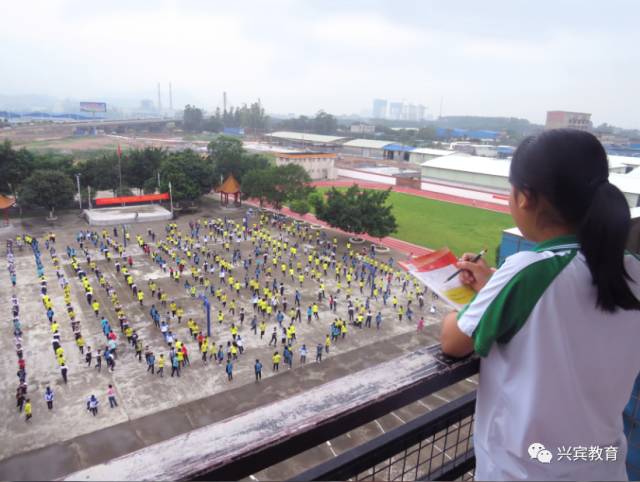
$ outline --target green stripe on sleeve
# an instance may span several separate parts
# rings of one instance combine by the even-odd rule
[[[548,287],[559,274],[576,256],[578,250],[573,250],[563,255],[556,255],[533,263],[523,269],[512,278],[490,304],[483,314],[473,334],[475,352],[482,356],[486,356],[489,352],[493,342],[506,343],[522,328],[536,305]]]

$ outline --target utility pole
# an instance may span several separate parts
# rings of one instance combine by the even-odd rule
[[[119,176],[119,191],[118,196],[122,196],[122,179],[121,158],[121,148],[119,143],[118,145],[117,154],[118,158]],[[124,206],[124,202],[122,205]]]
[[[82,202],[80,186],[80,174],[78,173],[75,174],[76,177],[78,194],[79,208],[81,212],[82,210]]]

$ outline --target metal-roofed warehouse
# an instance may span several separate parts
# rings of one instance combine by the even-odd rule
[[[271,143],[302,148],[309,147],[322,148],[323,151],[335,151],[346,138],[338,136],[332,136],[315,134],[286,131],[279,131],[264,135]]]
[[[508,180],[510,164],[510,160],[495,159],[461,154],[456,154],[437,158],[422,163],[422,175],[427,178],[444,182],[450,182],[469,185],[506,192],[510,190],[510,185]],[[609,178],[610,182],[618,187],[625,195],[630,207],[640,206],[640,181],[637,177],[624,174],[610,173]]]
[[[439,157],[451,155],[457,153],[452,150],[439,149],[435,148],[416,148],[411,151],[410,156],[410,162],[417,164],[421,164],[429,160]]]
[[[344,154],[353,156],[362,157],[380,160],[384,158],[384,148],[394,143],[391,141],[364,139],[354,139],[348,141],[343,144],[342,151]]]

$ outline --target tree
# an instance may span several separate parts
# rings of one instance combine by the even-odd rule
[[[33,155],[32,170],[53,170],[65,173],[70,177],[74,175],[77,170],[74,164],[74,160],[72,156],[59,153],[48,152],[43,154],[37,154]]]
[[[391,188],[385,191],[379,191],[362,189],[356,183],[344,192],[333,188],[327,193],[326,200],[319,197],[313,196],[310,200],[315,210],[317,218],[326,222],[332,226],[354,234],[366,233],[374,237],[381,238],[389,235],[397,230],[397,224],[390,206],[387,202]]]
[[[226,136],[220,136],[209,143],[207,147],[210,162],[213,164],[214,172],[214,183],[219,186],[231,173],[239,182],[243,183],[243,176],[251,170],[262,169],[266,168],[269,164],[269,159],[262,155],[246,153],[242,145],[242,141],[234,137]]]
[[[243,199],[247,199],[251,198],[258,199],[260,207],[264,207],[264,205],[273,195],[270,191],[274,190],[274,183],[272,177],[272,171],[269,169],[258,169],[250,171],[243,177],[242,186]]]
[[[296,199],[291,202],[289,206],[292,211],[303,216],[310,211],[310,203],[305,199]]]
[[[337,130],[337,119],[332,115],[320,110],[316,115],[313,121],[314,127],[314,132],[321,134],[334,134]]]
[[[75,191],[75,186],[68,176],[58,171],[50,170],[36,170],[20,185],[19,198],[20,202],[30,206],[47,207],[50,212],[50,217],[53,217],[55,208],[67,205],[73,202]]]
[[[165,149],[154,147],[147,147],[143,149],[136,149],[128,152],[122,159],[122,169],[123,181],[126,185],[135,187],[139,189],[143,189],[145,182],[152,177],[156,177],[162,160],[168,155]]]
[[[209,132],[220,132],[224,129],[224,125],[221,119],[214,116],[212,116],[203,121],[202,126],[202,130]]]
[[[146,180],[143,185],[143,192],[146,194],[151,194],[155,192],[158,187],[157,181],[157,177],[151,177]]]
[[[95,190],[112,190],[114,193],[119,186],[119,174],[118,159],[115,153],[111,153],[98,158],[89,159],[77,165],[78,169],[81,174],[82,183],[91,187]]]
[[[313,189],[309,184],[311,180],[310,176],[304,168],[295,164],[286,164],[288,165],[279,166],[272,168],[274,172],[274,177],[276,184],[274,189],[280,194],[275,196],[273,202],[275,209],[280,209],[285,202],[290,202],[294,200],[306,200]]]
[[[279,211],[284,204],[299,200],[305,201],[312,188],[307,185],[310,181],[308,173],[300,166],[290,164],[285,166],[269,167],[262,169],[251,170],[244,176],[242,184],[243,196],[245,199],[250,198],[255,198],[259,200],[261,208],[267,202]]]
[[[34,157],[27,149],[14,150],[11,143],[7,138],[0,146],[0,193],[15,194],[19,184],[30,175],[33,169]]]
[[[201,132],[202,130],[203,114],[202,110],[194,106],[187,104],[185,107],[183,114],[183,122],[184,130],[188,132]]]
[[[211,164],[195,152],[189,149],[184,151],[169,154],[163,161],[160,167],[161,185],[161,190],[165,192],[168,191],[168,183],[171,182],[172,188],[173,198],[178,204],[182,201],[188,201],[193,202],[200,198],[203,194],[207,193],[211,190],[213,171]]]

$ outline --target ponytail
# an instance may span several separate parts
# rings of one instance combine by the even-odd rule
[[[571,129],[546,130],[541,135],[524,139],[515,152],[511,162],[509,180],[514,187],[528,190],[533,194],[543,196],[555,210],[563,224],[575,227],[578,240],[592,277],[597,292],[596,306],[604,311],[613,312],[618,308],[625,310],[640,310],[640,301],[634,295],[626,281],[632,281],[624,266],[625,246],[630,232],[630,215],[629,206],[622,192],[608,181],[609,170],[606,152],[597,138],[588,132]]]
[[[597,186],[594,193],[589,207],[586,212],[578,229],[577,237],[593,279],[597,292],[597,298],[596,305],[604,311],[613,312],[619,307],[625,310],[640,310],[640,301],[636,299],[626,281],[631,279],[626,270],[624,264],[625,245],[628,238],[630,227],[630,215],[627,202],[622,192],[615,186],[607,181],[603,181]]]

